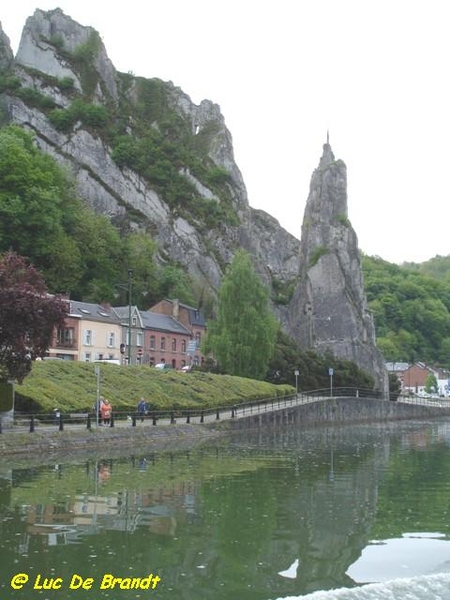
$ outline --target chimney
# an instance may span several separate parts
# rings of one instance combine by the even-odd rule
[[[179,301],[178,299],[174,299],[172,302],[172,315],[174,319],[179,320]]]

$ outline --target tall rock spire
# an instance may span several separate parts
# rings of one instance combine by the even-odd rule
[[[360,367],[374,376],[377,388],[384,392],[388,391],[388,378],[383,359],[376,346],[373,318],[368,309],[364,288],[357,237],[348,218],[346,165],[340,160],[335,160],[327,134],[327,142],[323,147],[323,153],[318,166],[312,175],[308,200],[305,210],[301,233],[299,281],[291,305],[290,326],[302,348],[311,348],[322,354],[329,350],[336,357],[353,361]]]

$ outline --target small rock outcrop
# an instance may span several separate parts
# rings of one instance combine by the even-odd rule
[[[340,160],[336,160],[327,140],[318,168],[313,173],[301,231],[299,281],[291,304],[290,327],[302,348],[311,348],[323,354],[328,351],[337,357],[353,361],[361,368],[375,377],[377,387],[385,393],[388,388],[388,378],[382,357],[376,346],[374,323],[365,296],[357,237],[348,218],[346,165]]]
[[[64,50],[68,55],[74,54],[78,61],[85,61],[92,58],[93,66],[98,74],[98,82],[94,93],[98,102],[108,97],[114,101],[118,101],[118,94],[115,68],[108,57],[103,43],[98,33],[94,28],[81,25],[63,13],[62,9],[58,8],[47,12],[37,9],[32,17],[28,18],[23,30],[16,58],[17,63],[36,70],[46,75],[58,78],[70,77],[74,82],[75,89],[82,91],[83,85],[78,72],[74,71],[69,61],[64,59],[59,51]]]

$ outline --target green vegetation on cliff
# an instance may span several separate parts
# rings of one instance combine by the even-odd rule
[[[155,265],[156,245],[148,233],[132,231],[126,223],[113,224],[106,216],[95,214],[76,194],[74,184],[66,172],[49,156],[39,151],[34,145],[33,136],[16,126],[0,128],[0,253],[10,250],[28,258],[43,274],[49,290],[55,292],[70,291],[71,299],[97,302],[113,300],[116,283],[127,280],[127,267],[133,264],[134,302],[138,304],[145,301],[146,307],[166,296],[178,297],[182,301],[190,303],[192,299],[189,278],[181,268],[167,260],[164,268]]]

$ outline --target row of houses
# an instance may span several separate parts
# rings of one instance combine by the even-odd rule
[[[390,362],[385,364],[388,372],[396,375],[400,383],[402,393],[408,393],[423,394],[425,390],[427,379],[430,374],[435,376],[437,382],[438,388],[435,392],[440,396],[450,397],[450,371],[443,369],[429,366],[422,362],[409,363],[403,362]]]
[[[68,300],[68,312],[64,326],[56,331],[52,345],[48,352],[48,358],[90,362],[99,361],[111,361],[122,364],[127,364],[130,357],[130,364],[154,365],[164,363],[176,369],[191,365],[200,365],[204,359],[201,353],[201,345],[206,329],[204,316],[201,311],[175,300],[164,299],[145,312],[134,306],[113,307],[108,304],[97,304]]]

